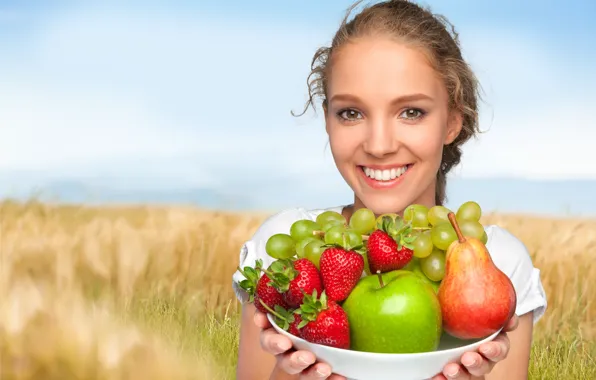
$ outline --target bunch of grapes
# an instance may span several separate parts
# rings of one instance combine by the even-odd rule
[[[370,210],[364,208],[356,211],[347,223],[343,215],[334,211],[326,211],[318,215],[315,221],[307,219],[299,220],[293,223],[288,234],[280,233],[271,236],[267,241],[266,248],[267,254],[276,259],[287,259],[295,256],[310,259],[318,268],[321,254],[329,245],[337,245],[346,246],[356,249],[362,247],[368,234],[375,230],[376,222],[374,213]]]
[[[445,274],[445,252],[453,241],[457,240],[457,235],[447,216],[452,211],[443,206],[435,206],[429,209],[422,205],[410,205],[404,212],[404,220],[412,225],[416,238],[413,243],[415,260],[411,262],[408,269],[418,267],[427,278],[434,282],[440,282]],[[469,201],[462,204],[456,212],[456,218],[463,234],[467,237],[472,237],[478,239],[486,245],[487,235],[480,221],[482,214],[480,206],[475,202]]]

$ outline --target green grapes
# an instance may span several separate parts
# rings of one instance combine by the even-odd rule
[[[346,232],[346,227],[343,225],[335,225],[330,228],[330,229],[326,231],[324,238],[325,243],[327,244],[331,244],[342,245],[344,241],[344,232]]]
[[[434,226],[431,230],[431,236],[432,242],[434,246],[443,251],[447,250],[450,245],[453,241],[457,240],[457,235],[453,227],[450,223],[442,223]]]
[[[320,258],[322,254],[325,250],[324,244],[326,244],[321,240],[317,239],[310,242],[304,247],[304,257],[310,261],[318,268],[320,268],[319,266]]]
[[[322,240],[317,238],[318,237],[310,236],[312,237],[307,237],[297,242],[295,246],[295,249],[298,257],[305,257],[304,254],[304,249],[307,244],[313,241],[321,241],[322,243]]]
[[[434,206],[429,209],[427,217],[429,222],[432,226],[436,226],[440,224],[445,222],[449,223],[448,214],[452,211],[447,208],[443,206]]]
[[[272,235],[268,240],[266,244],[266,251],[268,255],[276,259],[286,259],[296,255],[295,242],[290,235],[281,233],[277,233],[279,234]]]
[[[429,280],[437,282],[442,280],[445,274],[445,253],[435,247],[429,256],[424,258],[420,259],[420,267],[422,271],[426,276]]]
[[[459,208],[456,214],[456,219],[457,217],[458,222],[469,221],[474,221],[478,222],[480,219],[482,214],[481,209],[478,203],[471,201],[469,201],[462,204]]]
[[[465,221],[458,222],[459,227],[461,231],[464,236],[478,239],[482,241],[486,233],[483,226],[477,221],[467,220],[463,220]]]
[[[413,227],[428,227],[429,223],[428,218],[428,214],[429,210],[425,205],[414,204],[407,207],[404,212],[404,221],[411,222]]]
[[[320,214],[316,217],[316,222],[319,226],[323,226],[328,224],[331,222],[337,222],[334,224],[345,224],[346,222],[345,218],[340,213],[333,211],[328,210]]]
[[[419,232],[416,237],[413,243],[414,249],[414,256],[419,258],[423,258],[428,256],[432,252],[433,244],[431,236],[431,232],[427,230],[428,231]]]
[[[351,218],[350,217],[349,225],[355,233],[363,235],[368,234],[373,231],[375,226],[376,220],[374,213],[370,210],[365,208],[361,208],[354,212]]]
[[[294,241],[298,242],[305,238],[313,236],[313,232],[316,231],[321,230],[321,226],[315,222],[307,219],[302,219],[304,220],[299,220],[293,223],[290,229],[290,235],[294,240]]]

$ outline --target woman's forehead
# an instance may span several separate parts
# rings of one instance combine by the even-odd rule
[[[435,98],[440,97],[444,91],[443,83],[439,76],[430,63],[427,56],[419,49],[385,38],[362,38],[341,47],[338,51],[333,53],[330,69],[328,73],[328,93],[360,93],[364,97],[367,93],[379,95],[385,93],[392,96],[416,93],[423,93]]]

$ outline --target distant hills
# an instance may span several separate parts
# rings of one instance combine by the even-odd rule
[[[9,197],[19,199],[25,199],[34,196],[47,200],[55,200],[70,203],[132,203],[187,204],[227,210],[247,210],[273,211],[285,208],[300,206],[308,208],[329,207],[352,202],[352,195],[346,185],[341,182],[335,183],[322,183],[320,187],[306,186],[287,180],[273,179],[269,182],[259,181],[225,185],[217,188],[199,187],[177,187],[173,184],[155,183],[135,183],[123,184],[113,180],[88,180],[58,179],[46,180],[29,177],[12,178],[5,175],[0,177],[0,198]],[[468,200],[475,200],[487,211],[515,212],[561,216],[587,216],[596,217],[596,180],[577,180],[565,181],[531,180],[503,178],[483,179],[465,179],[455,178],[448,183],[448,207],[454,207]]]

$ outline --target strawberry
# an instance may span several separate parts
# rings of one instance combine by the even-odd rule
[[[243,275],[246,278],[239,283],[240,287],[248,293],[249,297],[249,302],[254,302],[256,308],[263,313],[267,313],[267,310],[263,304],[273,309],[276,305],[287,307],[287,304],[282,294],[271,284],[271,279],[266,275],[262,275],[259,279],[259,274],[262,270],[262,260],[257,260],[254,268],[248,266],[243,269],[237,268]]]
[[[270,265],[270,270],[266,271],[267,275],[272,279],[272,284],[283,296],[288,306],[295,308],[299,307],[302,302],[305,293],[312,294],[313,290],[317,290],[319,293],[323,291],[323,286],[320,273],[316,266],[308,259],[302,258],[294,261],[287,259],[281,260],[277,260]]]
[[[367,255],[369,266],[371,273],[375,273],[379,272],[383,273],[403,268],[410,262],[413,256],[413,248],[412,243],[415,239],[411,235],[411,225],[402,223],[400,217],[393,221],[391,217],[384,217],[381,224],[378,229],[371,233],[367,241]]]
[[[300,309],[298,309],[295,313],[301,316],[302,320],[298,325],[302,338],[309,342],[344,349],[350,349],[350,329],[347,315],[340,305],[334,301],[328,300],[324,290],[319,299],[317,299],[317,293],[315,290],[312,295],[306,295]]]
[[[362,275],[364,268],[364,260],[362,254],[355,251],[338,246],[331,246],[324,251],[321,256],[319,265],[324,288],[329,300],[339,302],[346,299]]]

